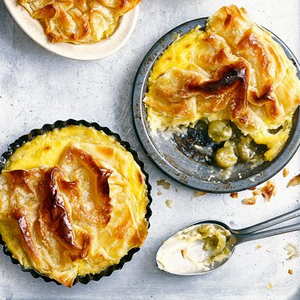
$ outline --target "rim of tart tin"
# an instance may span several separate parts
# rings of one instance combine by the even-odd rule
[[[170,162],[164,154],[160,153],[154,140],[151,136],[151,131],[147,119],[147,113],[145,105],[143,102],[144,97],[148,89],[148,79],[155,63],[159,59],[162,54],[177,38],[192,30],[198,25],[202,31],[206,27],[207,17],[203,17],[186,22],[174,28],[161,37],[151,48],[145,56],[139,67],[134,81],[132,93],[132,110],[134,127],[139,140],[146,154],[160,170],[172,179],[188,187],[198,190],[211,193],[229,193],[242,191],[258,185],[268,180],[280,171],[292,158],[300,146],[300,111],[299,106],[292,117],[292,126],[290,132],[289,137],[280,153],[271,162],[265,162],[257,167],[257,172],[245,178],[239,178],[234,181],[210,181],[185,174],[176,166],[176,161],[181,159],[180,155]],[[281,45],[288,58],[292,61],[297,70],[297,76],[300,80],[300,65],[296,57],[284,42],[272,32],[266,29],[267,31],[271,33],[274,40]]]
[[[32,140],[36,137],[56,129],[60,129],[72,125],[82,125],[86,127],[92,127],[99,131],[103,131],[107,135],[114,136],[123,147],[133,155],[134,160],[140,167],[142,172],[145,176],[145,183],[147,187],[147,195],[148,201],[145,218],[148,224],[148,229],[150,226],[149,220],[152,214],[150,206],[152,201],[151,192],[152,187],[149,182],[149,175],[144,169],[144,163],[138,159],[137,152],[131,149],[131,145],[127,142],[123,141],[117,133],[112,132],[109,128],[100,126],[98,123],[94,122],[90,123],[84,120],[78,120],[70,119],[66,121],[57,121],[53,124],[46,124],[40,129],[34,129],[28,134],[22,136],[8,146],[7,151],[2,154],[0,158],[0,174],[5,167],[6,163],[12,154],[20,147],[24,144]],[[92,281],[99,281],[102,277],[111,275],[114,271],[122,269],[125,263],[130,261],[135,253],[141,249],[137,247],[129,250],[127,254],[123,256],[118,264],[109,266],[109,267],[96,274],[87,274],[83,276],[77,276],[73,283],[73,286],[78,283],[86,284]],[[20,263],[17,259],[13,258],[13,254],[9,250],[2,238],[0,233],[0,243],[3,247],[3,252],[10,257],[13,264],[18,264],[23,272],[29,272],[35,278],[41,278],[46,282],[54,282],[58,285],[62,284],[38,272],[32,268],[26,269]]]

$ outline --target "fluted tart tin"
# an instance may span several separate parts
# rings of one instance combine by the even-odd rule
[[[122,140],[118,134],[114,133],[107,127],[102,127],[98,124],[94,122],[92,123],[82,120],[77,121],[77,120],[70,119],[66,121],[57,121],[53,124],[46,124],[40,129],[34,129],[28,134],[22,136],[10,145],[8,147],[7,151],[3,153],[0,159],[0,172],[1,174],[13,153],[24,144],[33,140],[38,136],[43,135],[56,129],[60,129],[68,127],[72,125],[81,125],[85,127],[90,127],[103,132],[105,135],[115,137],[116,141],[128,151],[132,154],[134,160],[138,165],[145,179],[145,183],[147,190],[147,195],[148,203],[146,209],[146,213],[144,217],[147,222],[149,229],[150,225],[149,221],[151,214],[150,206],[152,201],[151,194],[151,186],[149,182],[149,176],[145,171],[143,162],[139,160],[137,153],[132,149],[129,143]],[[119,263],[109,266],[100,272],[95,274],[87,274],[83,276],[77,276],[72,285],[79,283],[86,284],[92,280],[97,281],[106,276],[110,276],[113,272],[113,271],[122,269],[124,264],[132,259],[133,254],[140,250],[139,246],[129,250],[125,256],[120,259]],[[18,260],[13,257],[13,255],[0,235],[0,242],[3,247],[3,252],[10,257],[13,264],[18,264],[22,270],[22,271],[31,273],[34,278],[41,278],[46,282],[54,281],[57,285],[62,284],[44,274],[39,273],[38,271],[32,268],[25,268]]]

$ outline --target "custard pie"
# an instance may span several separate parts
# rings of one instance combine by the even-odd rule
[[[78,44],[94,43],[107,38],[115,32],[123,16],[124,15],[139,4],[141,0],[99,0],[97,1],[87,0],[19,0],[19,2],[28,12],[34,19],[39,20],[43,27],[46,35],[50,42],[56,43],[63,42]]]
[[[145,176],[132,154],[121,145],[115,136],[108,135],[94,128],[81,125],[70,125],[70,126],[46,132],[23,144],[9,158],[0,176],[0,235],[14,258],[18,260],[24,269],[31,269],[69,287],[80,277],[98,274],[119,263],[132,250],[141,247],[147,235],[148,226],[149,204],[148,190]]]
[[[198,122],[206,122],[208,129],[208,135],[211,140],[218,144],[214,159],[220,167],[229,168],[236,164],[239,160],[250,161],[254,159],[257,147],[264,146],[262,161],[271,161],[279,154],[288,139],[292,123],[292,117],[300,102],[300,82],[297,76],[297,71],[292,61],[288,59],[282,47],[272,38],[272,34],[252,21],[245,9],[233,6],[223,7],[207,20],[207,26],[203,31],[198,27],[178,38],[166,49],[155,63],[148,81],[148,91],[145,96],[144,100],[147,110],[148,123],[153,133],[195,127]]]

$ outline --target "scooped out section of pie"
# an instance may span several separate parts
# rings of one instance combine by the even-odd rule
[[[206,29],[202,30],[198,27],[175,40],[163,53],[154,65],[148,81],[148,91],[145,96],[144,102],[147,108],[147,118],[152,133],[167,131],[177,131],[195,127],[199,121],[207,124],[209,138],[218,145],[214,154],[216,163],[223,168],[229,168],[233,166],[240,160],[258,163],[273,160],[283,148],[289,136],[292,123],[292,117],[300,102],[300,84],[297,74],[296,68],[286,55],[282,47],[274,41],[271,34],[253,22],[245,10],[233,6],[223,7],[208,19]],[[265,147],[263,155],[261,155],[261,146]]]

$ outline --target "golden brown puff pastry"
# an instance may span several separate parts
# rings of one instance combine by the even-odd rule
[[[141,0],[19,0],[20,4],[25,7],[32,17],[40,21],[44,28],[46,34],[49,40],[56,43],[61,42],[67,42],[77,44],[94,43],[106,38],[113,34],[119,24],[121,17],[133,8],[139,4]]]
[[[288,137],[292,116],[300,102],[300,84],[296,74],[296,69],[292,62],[288,59],[281,46],[273,40],[271,34],[251,21],[245,9],[232,6],[222,8],[209,18],[206,30],[202,31],[197,28],[177,39],[162,55],[154,65],[149,81],[149,91],[144,100],[147,107],[149,125],[153,131],[192,125],[205,116],[209,121],[220,120],[230,120],[234,122],[244,135],[250,135],[257,144],[266,144],[269,150],[264,154],[267,160],[273,159],[282,148]],[[275,134],[271,134],[268,130],[280,128],[284,127]]]
[[[54,130],[36,138],[20,147],[10,158],[6,168],[0,176],[0,233],[8,248],[16,259],[26,268],[31,268],[65,285],[70,287],[77,276],[99,273],[108,267],[119,263],[120,259],[126,255],[129,250],[141,246],[146,238],[148,223],[145,217],[148,203],[147,188],[144,175],[132,155],[119,144],[116,139],[92,128],[88,128],[80,125]]]

